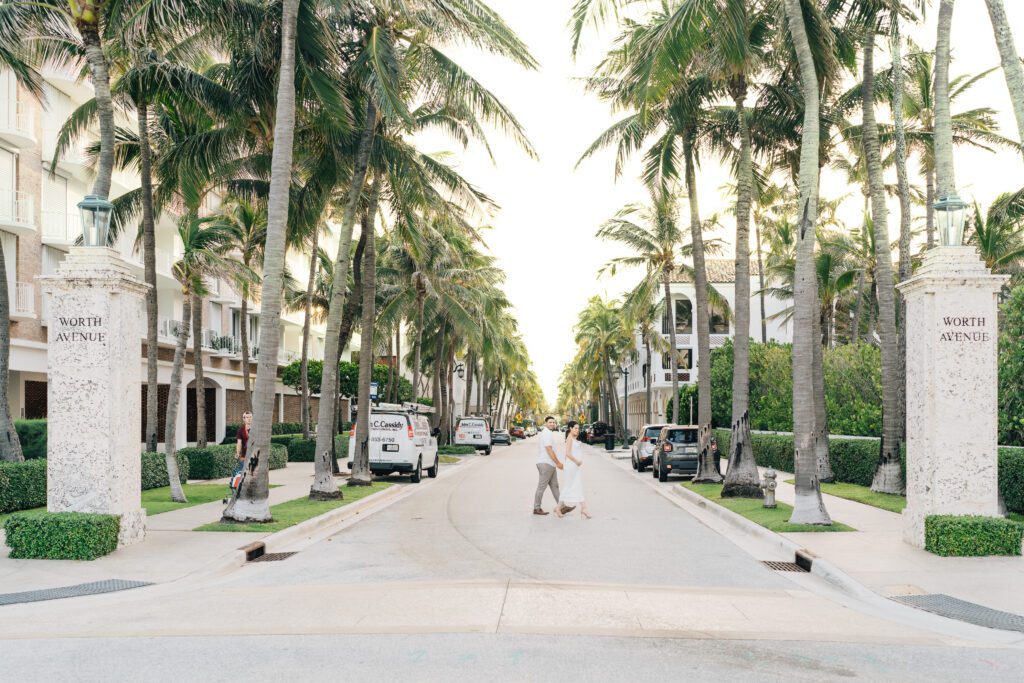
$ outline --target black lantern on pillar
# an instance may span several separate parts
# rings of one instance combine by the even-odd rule
[[[81,213],[83,232],[83,245],[91,247],[105,247],[107,244],[113,204],[105,198],[94,195],[88,195],[77,205]]]

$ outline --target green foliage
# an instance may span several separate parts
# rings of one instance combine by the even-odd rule
[[[29,509],[46,505],[47,499],[46,471],[48,466],[46,460],[37,459],[23,462],[0,462],[0,513]]]
[[[344,396],[358,396],[358,381],[359,367],[358,363],[343,361],[339,363],[340,380],[339,385],[339,393]],[[389,394],[389,368],[386,364],[374,364],[372,375],[372,381],[378,383],[378,395],[382,401]],[[402,377],[398,377],[398,402],[410,401],[412,397],[412,387],[410,381]]]
[[[145,490],[169,486],[169,481],[165,454],[158,452],[145,452],[140,455],[142,460],[141,475],[141,489]],[[180,450],[174,455],[177,461],[180,482],[183,484],[187,482],[190,472],[188,456]]]
[[[15,420],[14,425],[20,441],[24,457],[28,459],[38,459],[47,457],[47,419],[37,419],[35,420]]]
[[[1024,446],[1024,284],[1013,289],[1008,299],[1001,307],[1001,328],[998,345],[999,383],[999,443],[1012,446]]]
[[[696,421],[699,413],[699,399],[698,394],[699,392],[697,384],[682,384],[679,392],[680,400],[680,421],[686,424],[689,420],[690,414],[691,398],[693,409],[693,420]],[[670,398],[666,406],[666,411],[667,419],[671,420],[674,413],[674,402]]]
[[[278,444],[286,446],[293,441],[302,439],[302,433],[297,434],[288,434],[272,435],[271,440],[271,444]]]
[[[776,508],[764,508],[762,499],[738,498],[732,497],[722,498],[720,494],[723,487],[721,484],[696,484],[686,481],[682,486],[768,529],[778,532],[828,532],[855,531],[855,529],[836,521],[829,525],[792,524],[788,521],[792,514],[792,507],[785,503],[779,501]]]
[[[424,406],[433,407],[434,403],[432,398],[428,397],[417,397],[417,403]]]
[[[298,394],[301,392],[301,359],[293,361],[287,365],[281,368],[279,376],[283,384],[291,388]],[[307,376],[311,394],[319,394],[322,380],[323,362],[319,360],[308,359],[307,364]]]
[[[1008,511],[1019,513],[1024,513],[1024,448],[1014,448],[1002,447],[999,449],[998,470],[999,488]]]
[[[301,437],[291,441],[287,446],[288,462],[315,462],[316,442],[315,438],[307,439],[301,439]],[[348,434],[340,434],[335,436],[335,449],[339,459],[347,456],[348,448]]]
[[[1024,534],[1024,524],[1007,519],[979,516],[932,515],[925,518],[925,549],[938,555],[964,557],[998,555],[1021,555],[1022,541]]]
[[[302,430],[302,423],[294,422],[281,422],[279,423],[273,423],[271,430],[272,435],[288,435],[301,434]],[[226,425],[225,430],[225,437],[221,443],[234,445],[236,442],[237,432],[240,426],[238,423],[231,423]]]
[[[6,520],[4,527],[11,558],[28,559],[93,560],[116,550],[120,523],[120,518],[115,515],[65,512],[59,513],[31,512],[13,515]]]
[[[477,450],[472,446],[460,445],[447,445],[445,446],[440,446],[438,452],[442,455],[473,455]]]
[[[833,349],[825,349],[823,360],[826,408],[831,433],[855,436],[880,436],[882,421],[882,389],[880,349],[872,344],[842,345]]]
[[[237,465],[234,444],[223,444],[199,448],[183,448],[178,450],[178,455],[183,454],[188,458],[191,478],[203,480],[216,479],[230,476]],[[287,448],[280,444],[272,444],[269,466],[271,470],[284,468],[287,464]]]

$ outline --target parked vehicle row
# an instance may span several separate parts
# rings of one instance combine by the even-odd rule
[[[633,468],[640,472],[644,472],[648,466],[652,467],[652,476],[663,482],[672,474],[691,475],[696,474],[699,460],[698,443],[698,427],[694,425],[652,424],[643,426],[641,437],[632,444],[631,457]]]
[[[407,403],[403,404],[381,404],[372,408],[370,412],[369,464],[371,473],[382,476],[394,473],[409,474],[413,483],[419,483],[425,467],[428,477],[433,478],[438,475],[439,463],[437,436],[441,433],[438,428],[431,429],[427,415],[434,409]],[[357,442],[355,424],[350,433],[348,451],[348,468],[352,468]]]
[[[597,422],[585,424],[581,427],[580,434],[580,440],[591,445],[595,443],[603,443],[608,435],[614,436],[615,431],[613,427],[606,422]]]

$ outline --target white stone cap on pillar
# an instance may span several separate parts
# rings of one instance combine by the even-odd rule
[[[116,250],[108,247],[93,247],[73,246],[69,251],[68,255],[61,264],[56,274],[35,277],[41,284],[44,291],[52,292],[56,288],[65,289],[74,287],[78,282],[87,280],[94,286],[97,280],[104,280],[144,295],[150,286],[136,278],[131,267]]]
[[[973,286],[991,289],[996,292],[1010,279],[1010,275],[997,275],[991,273],[980,256],[978,249],[973,246],[964,246],[956,247],[940,246],[927,251],[923,259],[921,267],[906,281],[897,284],[896,288],[906,295],[912,291],[922,289],[933,290],[939,288],[947,289],[953,286]]]

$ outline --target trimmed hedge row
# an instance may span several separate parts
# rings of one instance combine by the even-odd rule
[[[830,461],[836,481],[867,486],[871,485],[879,456],[879,440],[867,438],[854,439],[830,436]],[[998,481],[1000,490],[1008,510],[1024,514],[1024,448],[999,447]],[[794,472],[794,444],[792,435],[752,433],[752,444],[757,465],[787,472]],[[715,429],[714,433],[718,441],[720,455],[728,458],[731,433],[726,429]],[[905,451],[900,454],[904,478],[906,474],[906,456]]]
[[[1024,532],[1024,524],[1001,518],[974,516],[933,515],[925,518],[925,549],[940,556],[953,556],[964,557],[998,555],[1021,555]]]
[[[316,441],[315,439],[302,439],[300,434],[299,437],[288,443],[288,462],[314,462]],[[348,449],[348,434],[340,434],[335,437],[335,447],[339,458],[343,458],[347,457]]]
[[[36,419],[34,420],[15,420],[14,425],[20,441],[23,454],[26,459],[32,459],[47,458],[47,419]]]
[[[0,513],[4,513],[44,506],[47,501],[46,471],[47,467],[47,461],[37,459],[23,462],[0,462]]]
[[[460,445],[448,445],[439,447],[439,454],[444,455],[473,455],[477,450],[472,446]]]
[[[141,489],[146,490],[169,485],[165,454],[157,452],[143,452],[142,458]],[[175,455],[179,472],[179,479],[182,484],[187,483],[190,472],[190,465],[188,456],[179,450]]]
[[[117,515],[63,512],[59,513],[33,512],[12,515],[5,523],[6,544],[11,548],[9,557],[19,559],[42,559],[93,560],[116,550],[120,524],[120,519]]]
[[[226,444],[210,446],[203,448],[182,448],[177,453],[185,455],[189,460],[190,478],[205,480],[227,477],[232,474],[237,464],[234,445]],[[271,470],[283,468],[288,464],[288,452],[286,446],[279,444],[271,444],[270,466]]]
[[[302,430],[302,424],[297,422],[281,422],[272,424],[272,435],[289,435],[298,433],[301,434]],[[240,424],[236,423],[226,424],[225,431],[225,437],[221,444],[234,443],[236,440],[236,435]]]

